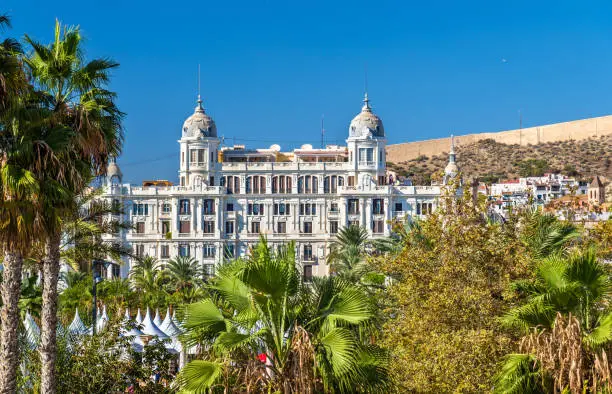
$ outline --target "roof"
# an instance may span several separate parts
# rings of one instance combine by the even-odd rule
[[[599,176],[595,176],[595,177],[589,186],[589,187],[594,188],[599,188],[603,187],[603,184],[600,179]]]

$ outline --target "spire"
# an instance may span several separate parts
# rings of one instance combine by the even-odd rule
[[[449,163],[455,163],[456,158],[455,149],[454,139],[454,135],[451,134],[451,143],[449,155]]]
[[[367,91],[366,90],[363,101],[364,104],[362,108],[362,111],[369,111],[371,110],[370,103],[369,105],[370,100],[369,100]]]
[[[200,64],[198,64],[198,93],[197,97],[198,97],[197,101],[197,105],[195,109],[196,112],[205,112],[204,108],[202,104],[203,102],[201,98],[201,85],[200,68]]]

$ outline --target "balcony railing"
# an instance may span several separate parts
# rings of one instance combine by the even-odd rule
[[[310,264],[316,264],[317,262],[318,261],[316,256],[309,255],[305,255],[303,256],[302,257],[302,262]]]

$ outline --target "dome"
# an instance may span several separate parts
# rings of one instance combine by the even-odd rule
[[[198,104],[195,109],[193,114],[185,120],[182,130],[182,137],[210,137],[217,138],[217,131],[215,123],[211,117],[205,113],[205,111],[202,105],[202,100],[198,97]]]
[[[106,173],[108,178],[110,179],[114,176],[116,176],[120,178],[122,177],[122,173],[119,167],[116,162],[116,158],[112,155],[109,159],[109,162],[107,167],[107,171]]]
[[[349,129],[349,138],[354,137],[366,137],[370,134],[374,137],[384,137],[385,135],[382,120],[372,112],[367,94],[367,92],[364,99],[364,104],[360,113],[351,121]]]

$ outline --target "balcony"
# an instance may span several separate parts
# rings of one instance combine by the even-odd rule
[[[306,256],[302,256],[301,261],[306,264],[314,265],[318,263],[318,259],[316,256],[308,255],[304,255]]]
[[[191,232],[187,233],[178,233],[178,236],[179,238],[184,237],[188,237],[192,236]]]

